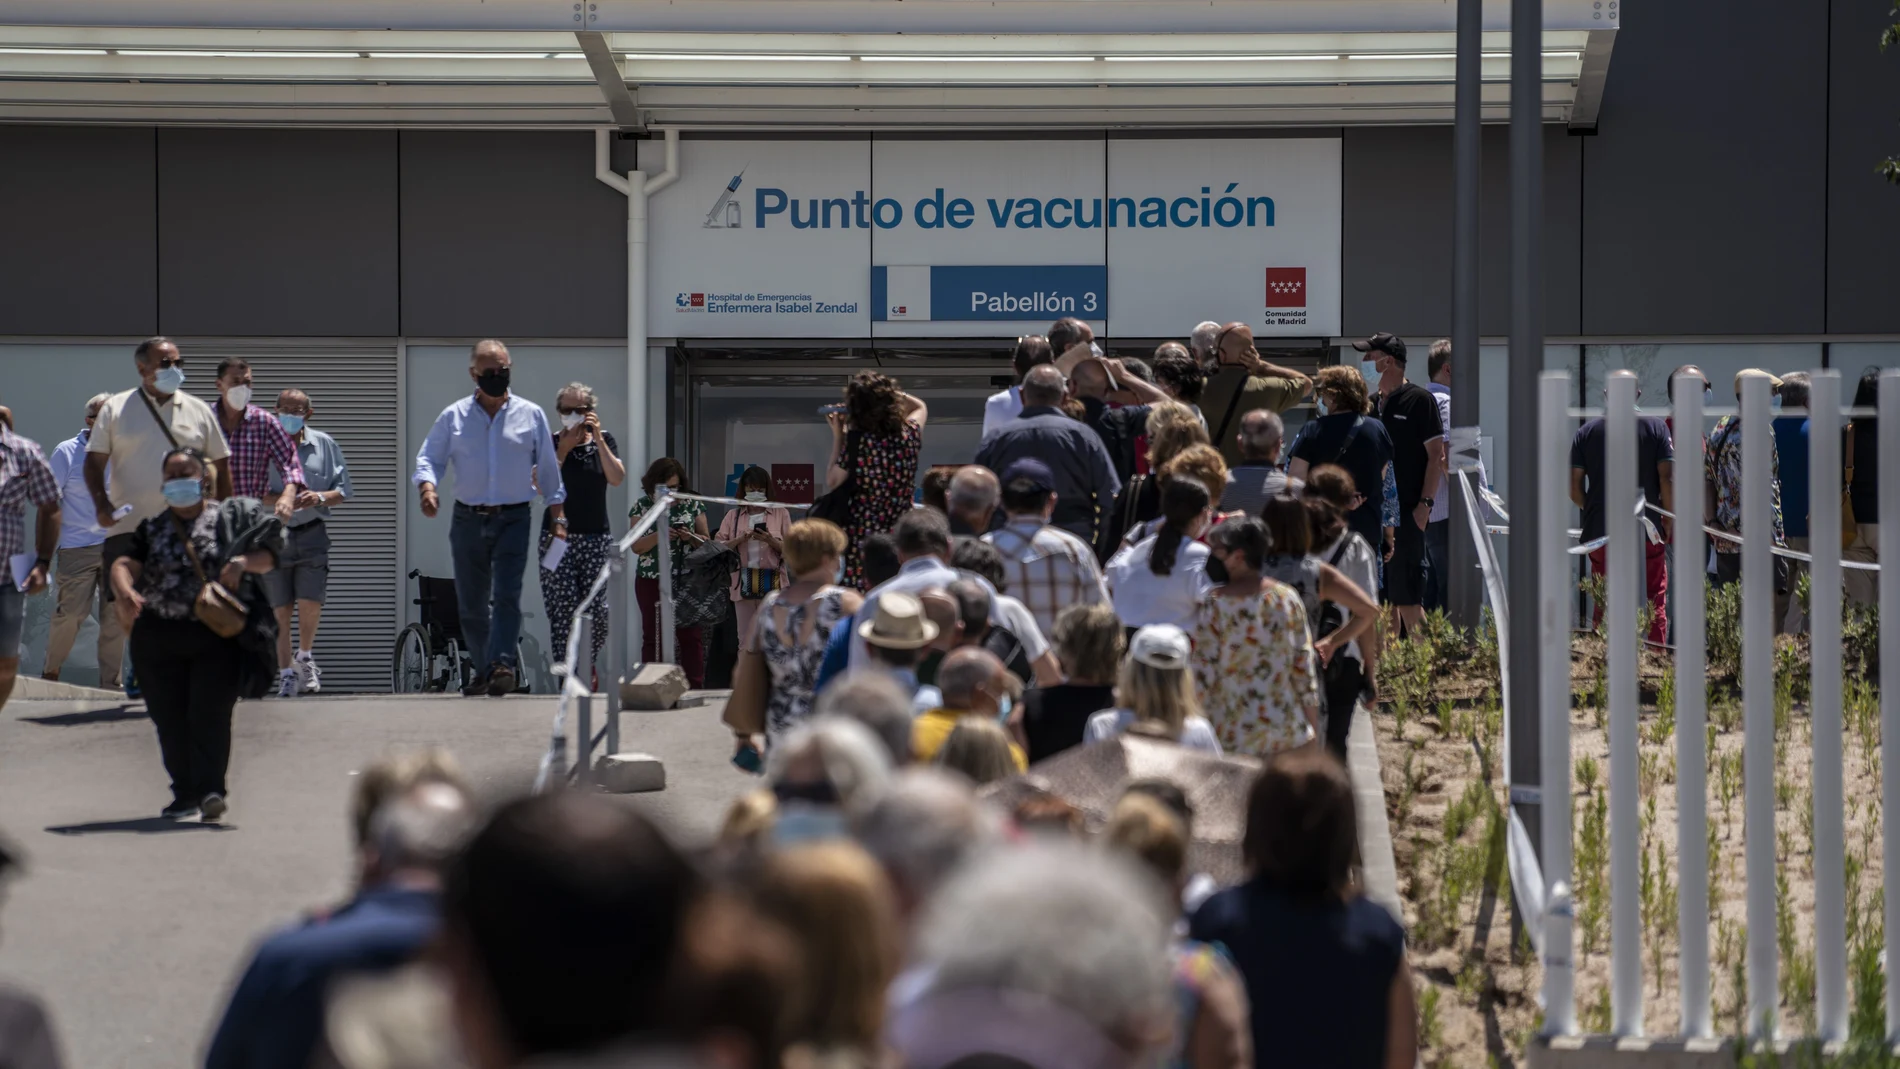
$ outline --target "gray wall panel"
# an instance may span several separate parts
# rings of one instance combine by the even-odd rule
[[[154,130],[146,127],[98,128],[0,125],[0,233],[5,233],[6,255],[0,258],[0,334],[149,335],[158,330],[154,149]]]
[[[402,133],[402,331],[412,336],[619,337],[626,331],[626,199],[593,177],[593,137],[587,132],[448,132],[406,131]]]
[[[185,129],[159,131],[160,323],[167,333],[206,335],[328,336],[388,336],[397,333],[397,230],[396,135],[390,131]]]
[[[1900,331],[1900,304],[1892,296],[1900,290],[1900,259],[1894,255],[1894,239],[1900,232],[1900,189],[1875,174],[1875,162],[1900,152],[1900,52],[1880,53],[1877,43],[1881,29],[1892,21],[1883,5],[1853,0],[1835,0],[1832,6],[1828,138],[1828,301],[1826,330],[1837,333],[1883,333]]]
[[[1449,334],[1451,317],[1454,159],[1452,131],[1448,127],[1349,128],[1344,132],[1343,327],[1348,336],[1387,330],[1420,340]],[[1546,333],[1574,334],[1578,329],[1581,157],[1578,142],[1558,126],[1545,128],[1545,243]],[[1498,336],[1508,331],[1510,281],[1508,130],[1492,125],[1483,130],[1480,274],[1480,331]]]
[[[1584,140],[1583,330],[1589,334],[1631,335],[1787,333],[1820,332],[1824,325],[1826,5],[1732,0],[1713,18],[1707,4],[1653,3],[1629,7],[1616,41],[1596,137]]]

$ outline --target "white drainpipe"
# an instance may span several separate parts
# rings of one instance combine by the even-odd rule
[[[626,375],[627,431],[622,437],[622,460],[636,479],[661,447],[653,444],[662,428],[650,426],[647,307],[647,197],[678,180],[678,130],[665,130],[665,167],[662,173],[650,177],[636,167],[623,178],[612,169],[610,158],[611,130],[596,129],[596,178],[624,195],[627,202],[627,338]],[[638,662],[634,626],[633,570],[629,565],[615,585],[616,640],[621,654],[610,663],[626,667]]]
[[[642,472],[653,457],[647,456],[656,428],[649,427],[647,295],[647,198],[678,179],[678,130],[665,130],[665,168],[661,174],[649,176],[636,167],[623,178],[610,165],[610,130],[596,129],[596,178],[626,196],[627,202],[627,407],[628,430],[623,459],[634,473]]]

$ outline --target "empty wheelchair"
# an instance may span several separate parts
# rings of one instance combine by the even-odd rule
[[[420,608],[420,621],[406,625],[396,637],[392,661],[392,690],[397,693],[432,693],[459,692],[476,678],[479,668],[461,633],[458,604],[453,579],[425,575],[413,569],[408,576],[417,581],[417,596],[412,602]],[[517,644],[518,685],[515,693],[527,693],[525,662],[519,640]]]

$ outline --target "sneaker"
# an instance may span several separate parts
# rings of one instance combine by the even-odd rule
[[[172,820],[179,820],[186,819],[198,813],[201,808],[197,802],[174,801],[161,810],[161,818]]]
[[[491,696],[503,696],[514,692],[518,680],[513,666],[498,662],[490,668],[488,675],[487,694]]]
[[[461,691],[462,696],[467,697],[484,696],[489,693],[489,684],[487,674],[475,676]]]
[[[128,667],[124,679],[124,693],[127,698],[135,700],[141,698],[141,692],[134,671]]]
[[[228,809],[227,803],[221,794],[214,792],[205,796],[198,806],[203,821],[207,823],[216,823],[225,815]]]
[[[303,692],[315,694],[321,691],[320,676],[321,672],[310,651],[299,651],[295,656],[292,667],[297,674],[299,686]]]
[[[280,670],[279,682],[276,695],[281,698],[294,698],[298,692],[298,675],[291,667]]]

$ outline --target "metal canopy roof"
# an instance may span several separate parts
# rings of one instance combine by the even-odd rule
[[[1453,8],[1436,0],[822,0],[396,0],[0,0],[0,121],[361,126],[620,127],[740,130],[1247,127],[1450,122],[1453,100]],[[1544,120],[1593,126],[1621,0],[1547,0],[1543,45]],[[1483,118],[1502,122],[1508,108],[1507,4],[1486,6]]]

